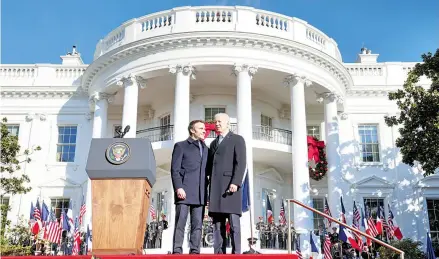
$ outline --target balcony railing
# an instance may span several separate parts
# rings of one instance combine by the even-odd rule
[[[270,127],[266,126],[254,125],[253,128],[253,139],[258,140],[281,144],[288,145],[292,145],[291,136],[291,131],[287,130]],[[155,142],[173,140],[174,130],[173,125],[169,125],[167,126],[163,126],[139,130],[136,132],[138,138],[149,138],[151,142]],[[230,130],[235,133],[237,133],[237,124],[233,122],[230,126]],[[216,138],[216,133],[212,130],[206,138]]]
[[[94,56],[95,59],[116,48],[137,41],[160,36],[178,33],[197,32],[202,32],[206,31],[213,32],[225,32],[254,33],[272,36],[302,43],[313,47],[341,61],[341,55],[336,42],[321,31],[302,20],[280,14],[258,9],[238,6],[234,7],[226,6],[204,6],[200,7],[180,7],[151,14],[128,21],[113,30],[98,42]]]
[[[162,126],[150,128],[142,130],[138,130],[136,133],[138,138],[148,138],[151,142],[155,142],[173,140],[174,131],[173,129],[173,125],[169,125],[165,126]]]

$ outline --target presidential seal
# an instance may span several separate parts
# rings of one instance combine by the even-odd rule
[[[118,165],[122,164],[129,160],[131,153],[130,147],[125,143],[121,142],[117,142],[112,144],[107,148],[106,153],[106,157],[109,162],[113,164]]]

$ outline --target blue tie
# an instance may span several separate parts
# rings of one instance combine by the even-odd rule
[[[200,151],[200,155],[202,158],[203,154],[203,150],[202,145],[200,140],[198,140],[198,143]]]

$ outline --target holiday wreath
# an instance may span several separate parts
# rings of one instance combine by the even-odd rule
[[[318,181],[322,179],[326,174],[328,170],[325,149],[325,145],[323,141],[320,141],[316,138],[311,136],[307,136],[308,149],[309,171],[309,176],[313,179]]]

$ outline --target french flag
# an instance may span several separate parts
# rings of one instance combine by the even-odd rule
[[[383,232],[383,225],[384,225],[383,221],[384,217],[383,214],[384,214],[382,210],[381,206],[378,206],[377,216],[376,221],[376,227],[378,235],[381,235]]]
[[[392,231],[393,236],[394,236],[399,240],[401,240],[403,237],[403,235],[401,231],[394,218],[394,217],[393,213],[389,204],[388,205],[389,212],[388,216],[388,220],[389,228],[390,228],[394,231]]]
[[[342,225],[340,225],[339,228],[339,239],[344,242],[349,244],[353,247],[352,248],[359,250],[357,251],[362,251],[355,238],[352,234],[349,229],[347,229]],[[341,210],[342,208],[341,217],[341,221],[344,223],[346,223],[345,213],[345,209],[343,203],[342,197],[340,198],[341,204]]]
[[[267,196],[267,206],[266,210],[267,216],[267,222],[270,223],[274,221],[273,213],[272,208],[268,195]]]

